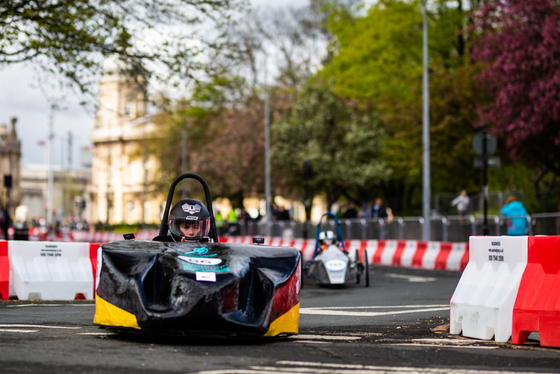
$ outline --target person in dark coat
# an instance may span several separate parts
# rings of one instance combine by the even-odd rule
[[[372,218],[377,219],[381,218],[382,219],[387,220],[388,216],[387,209],[383,204],[383,202],[381,198],[377,198],[372,206]]]

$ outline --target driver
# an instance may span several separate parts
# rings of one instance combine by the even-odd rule
[[[172,238],[176,242],[180,242],[200,240],[207,236],[210,230],[210,213],[203,203],[195,199],[183,199],[173,206],[169,215],[169,228]]]
[[[336,244],[336,237],[333,232],[333,231],[328,230],[330,231],[324,231],[319,234],[319,242],[322,247],[322,249],[326,249],[328,246]]]

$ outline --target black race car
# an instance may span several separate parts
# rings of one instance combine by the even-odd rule
[[[301,270],[301,256],[298,250],[288,247],[273,247],[254,244],[235,244],[219,243],[208,186],[202,178],[195,174],[182,174],[171,185],[158,237],[150,241],[125,240],[103,244],[98,250],[97,263],[95,324],[108,328],[149,332],[189,334],[244,334],[262,336],[297,334],[299,322],[299,298]],[[191,200],[171,206],[176,184],[187,177],[198,180],[205,190],[206,207]],[[209,214],[207,219],[198,226],[207,229],[200,237],[189,238],[174,228],[195,222],[195,216],[206,208]],[[184,217],[175,219],[174,213],[177,209],[185,211]]]

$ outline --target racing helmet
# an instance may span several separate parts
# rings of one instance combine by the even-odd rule
[[[334,232],[329,230],[330,231],[324,231],[319,234],[319,241],[321,245],[329,245],[336,244],[336,237],[334,234]]]
[[[173,206],[169,214],[169,230],[174,241],[180,241],[184,236],[186,240],[199,240],[204,237],[207,236],[210,230],[210,213],[204,204],[198,200],[194,199],[183,199]]]

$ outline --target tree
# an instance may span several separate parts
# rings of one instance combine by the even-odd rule
[[[476,13],[474,31],[480,33],[474,43],[472,55],[475,60],[488,66],[479,76],[479,82],[490,90],[491,102],[478,107],[481,120],[480,124],[488,125],[497,135],[503,138],[510,155],[514,160],[525,160],[538,170],[534,180],[537,195],[551,186],[541,186],[549,172],[553,175],[548,180],[553,186],[560,174],[560,72],[560,2],[553,0],[502,0],[491,1]]]
[[[320,74],[326,79],[332,78],[335,83],[335,91],[343,97],[374,102],[387,136],[385,140],[381,158],[393,171],[390,178],[370,187],[379,195],[383,195],[397,214],[412,214],[421,209],[422,163],[422,24],[420,1],[380,0],[363,15],[347,12],[335,13],[331,19],[330,27],[334,36],[334,52],[332,60]],[[468,15],[462,8],[462,2],[442,1],[431,2],[429,10],[430,102],[430,150],[433,193],[455,191],[461,188],[475,189],[477,177],[472,165],[473,153],[470,146],[474,132],[473,124],[477,119],[474,106],[479,94],[470,80],[477,67],[469,65],[460,31]]]
[[[264,103],[259,97],[258,92],[252,92],[245,81],[239,78],[216,77],[212,82],[197,84],[191,97],[187,100],[182,100],[158,114],[154,119],[160,127],[163,136],[155,141],[152,149],[161,165],[161,174],[154,177],[153,184],[160,184],[162,189],[181,169],[181,132],[186,129],[188,137],[187,147],[188,159],[188,171],[203,175],[210,186],[213,197],[226,197],[240,205],[244,197],[263,194],[264,190]]]
[[[160,0],[10,0],[1,2],[0,9],[0,66],[25,62],[32,62],[46,72],[62,75],[70,85],[75,85],[83,92],[88,92],[97,81],[96,75],[105,56],[117,55],[133,73],[142,75],[146,78],[153,76],[176,84],[187,78],[194,78],[199,71],[213,71],[222,61],[215,55],[225,50],[228,43],[224,30],[231,23],[234,10],[238,7],[236,0],[178,0],[174,1]]]
[[[292,198],[303,200],[304,172],[304,162],[308,159],[313,168],[313,176],[310,182],[310,188],[317,194],[324,194],[328,208],[342,196],[349,200],[360,201],[368,192],[368,186],[390,176],[390,170],[379,158],[384,133],[376,116],[364,113],[354,102],[339,98],[334,92],[330,84],[320,79],[312,79],[299,91],[292,104],[291,111],[274,122],[271,127],[272,141],[272,150],[271,159],[275,173],[274,179],[280,193]]]

